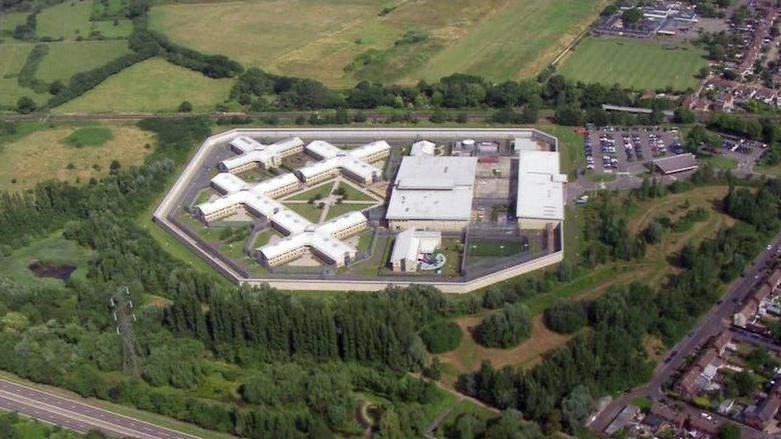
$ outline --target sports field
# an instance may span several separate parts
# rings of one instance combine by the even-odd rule
[[[370,0],[280,0],[258,1],[249,0],[237,2],[182,3],[161,5],[152,7],[150,23],[153,29],[163,32],[175,41],[205,52],[226,54],[248,66],[257,66],[272,72],[318,79],[332,86],[346,86],[360,79],[364,72],[372,79],[412,82],[422,78],[433,79],[456,72],[476,73],[493,79],[505,79],[531,75],[543,68],[593,20],[608,0],[403,0],[394,4],[386,4]],[[345,71],[357,57],[371,49],[378,66],[361,66]],[[394,44],[411,30],[426,36],[425,40],[408,46]]]
[[[145,149],[146,144],[153,144],[152,135],[133,126],[103,126],[104,130],[91,129],[87,130],[83,127],[65,127],[37,130],[10,143],[0,145],[0,190],[22,190],[32,187],[38,182],[50,179],[57,179],[73,182],[78,180],[85,184],[91,177],[99,178],[108,174],[111,161],[118,160],[123,167],[140,164],[151,149]],[[103,133],[107,129],[111,129],[111,139],[107,138]],[[72,146],[74,138],[78,138],[81,147]],[[101,135],[101,142],[93,142],[97,135]]]
[[[72,75],[79,72],[90,70],[103,65],[116,58],[129,52],[127,40],[106,40],[102,41],[61,42],[49,44],[49,51],[39,65],[36,77],[46,82],[51,82],[55,80],[60,80],[67,83]]]
[[[568,55],[559,66],[559,71],[568,78],[585,82],[598,82],[607,85],[618,83],[622,86],[645,90],[663,89],[669,86],[676,90],[684,90],[695,87],[698,81],[695,76],[701,68],[707,65],[702,49],[680,44],[668,45],[652,41],[643,41],[624,39],[609,39],[587,38],[578,45],[573,52]]]
[[[169,63],[161,59],[153,58],[130,67],[116,75],[112,76],[82,96],[55,109],[58,113],[89,113],[112,112],[124,113],[141,112],[175,111],[182,101],[186,100],[192,103],[195,111],[214,110],[214,105],[227,99],[233,80],[229,79],[210,79],[199,73]]]

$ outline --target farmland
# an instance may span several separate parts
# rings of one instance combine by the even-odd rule
[[[361,79],[396,81],[410,83],[422,78],[435,79],[455,72],[478,73],[490,79],[507,79],[533,75],[543,68],[594,19],[606,2],[601,0],[568,1],[564,0],[462,0],[443,2],[435,0],[403,1],[383,9],[375,2],[366,0],[290,1],[266,1],[170,4],[152,7],[150,22],[151,28],[165,33],[175,41],[205,52],[225,54],[249,66],[260,67],[275,73],[314,78],[333,86],[347,86]],[[415,31],[421,38],[407,44],[402,38],[410,31]],[[214,22],[233,24],[229,27],[214,26]]]
[[[694,76],[707,64],[702,50],[686,45],[667,45],[654,42],[648,42],[625,39],[619,40],[588,38],[575,47],[559,67],[560,72],[567,78],[588,83],[598,82],[608,86],[619,84],[624,88],[630,88],[646,90],[655,90],[670,87],[675,90],[684,90],[696,86],[698,80]]]
[[[102,41],[62,42],[49,44],[49,52],[40,63],[36,77],[46,82],[51,82],[57,80],[67,82],[73,74],[98,67],[124,54],[129,53],[126,40],[106,40]]]
[[[135,65],[111,77],[82,96],[59,107],[55,111],[65,113],[92,112],[142,112],[175,111],[181,102],[186,100],[190,102],[196,110],[213,110],[215,104],[227,99],[232,83],[229,79],[209,79],[201,74],[169,63],[161,59],[154,58]]]
[[[122,166],[138,165],[150,151],[145,145],[152,142],[151,135],[137,128],[129,126],[112,126],[114,127],[86,128],[68,127],[42,128],[0,146],[0,189],[20,190],[32,187],[38,182],[54,178],[65,181],[86,183],[91,177],[101,177],[108,174],[111,161],[118,160]],[[73,146],[73,139],[78,140],[82,146]]]

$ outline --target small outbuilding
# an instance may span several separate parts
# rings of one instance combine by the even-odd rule
[[[653,161],[654,168],[659,170],[663,175],[668,175],[697,169],[698,165],[695,157],[692,153],[687,153],[659,159]]]

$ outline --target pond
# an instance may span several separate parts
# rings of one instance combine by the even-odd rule
[[[72,265],[63,265],[35,260],[28,265],[28,269],[33,272],[36,277],[47,278],[54,278],[66,281],[68,280],[77,267]]]

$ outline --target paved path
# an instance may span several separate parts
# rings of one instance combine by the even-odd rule
[[[197,437],[168,429],[120,415],[85,403],[76,399],[64,397],[12,382],[4,379],[0,379],[0,410],[14,412],[51,424],[81,433],[85,433],[91,430],[97,430],[114,437],[128,437],[140,439],[191,439]]]

